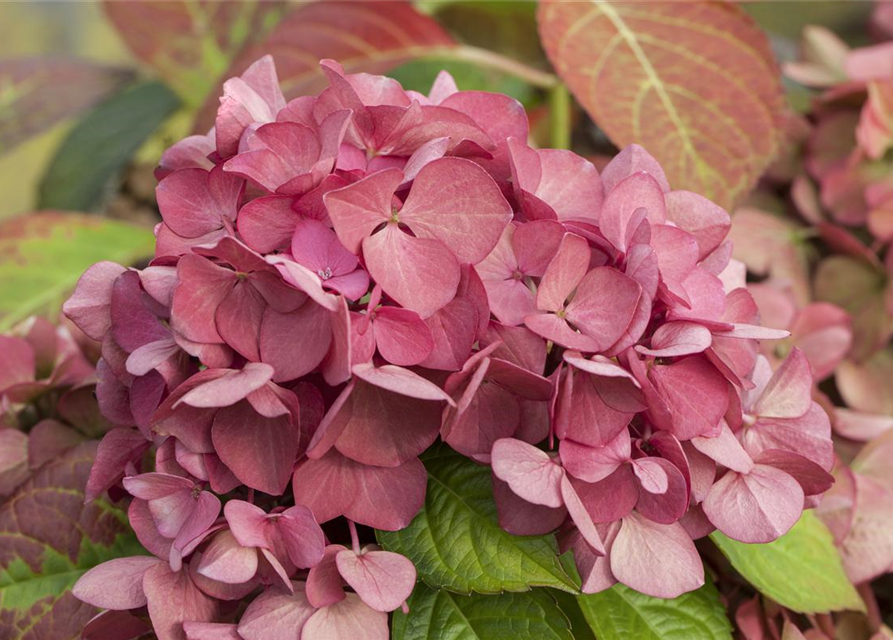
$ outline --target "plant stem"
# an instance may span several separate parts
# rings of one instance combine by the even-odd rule
[[[348,519],[348,523],[350,531],[352,545],[352,549],[355,554],[359,555],[361,550],[358,534],[355,523]]]
[[[569,149],[571,145],[571,102],[570,95],[566,87],[559,82],[549,90],[550,128],[551,147],[559,149]]]
[[[497,70],[516,77],[535,87],[550,90],[561,83],[555,75],[529,66],[495,52],[469,45],[458,45],[458,46],[434,50],[426,54],[432,57],[442,57],[472,63],[483,67]]]

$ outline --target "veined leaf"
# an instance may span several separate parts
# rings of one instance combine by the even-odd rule
[[[598,125],[620,148],[634,142],[644,146],[660,161],[673,188],[699,192],[728,209],[752,187],[779,148],[784,101],[779,72],[766,37],[744,11],[732,3],[700,0],[689,2],[569,2],[546,0],[540,4],[539,21],[542,42],[555,68]]]
[[[716,531],[710,537],[732,564],[757,590],[785,607],[801,613],[819,613],[843,610],[864,610],[864,604],[844,572],[839,554],[834,545],[831,533],[810,511],[806,511],[796,525],[786,534],[772,543],[764,544],[745,544],[730,539]]]
[[[98,65],[87,61],[48,57],[39,58],[12,59],[0,61],[0,154],[5,153],[26,139],[50,127],[63,119],[84,111],[114,92],[132,77],[132,73],[126,70]]]
[[[586,619],[599,640],[625,640],[632,637],[638,640],[732,640],[732,628],[713,582],[708,581],[699,589],[672,599],[661,599],[642,594],[620,584],[600,593],[578,596],[577,600]]]
[[[147,63],[188,105],[199,106],[230,63],[234,55],[250,42],[263,37],[278,20],[283,10],[283,3],[252,0],[221,1],[177,0],[128,0],[127,2],[105,1],[106,13],[124,41],[137,57]]]
[[[59,459],[44,466],[0,509],[0,639],[77,638],[83,625],[98,611],[93,607],[80,602],[71,595],[70,589],[80,576],[94,566],[112,558],[145,553],[130,530],[125,513],[100,499],[85,506],[83,489],[95,454],[96,442],[89,442],[77,446]]]
[[[44,211],[3,221],[0,225],[0,331],[4,331],[31,315],[42,314],[52,317],[56,314],[83,271],[97,261],[112,260],[126,265],[153,254],[154,240],[152,231],[125,223],[88,215],[55,211]]]
[[[157,82],[148,82],[128,89],[105,102],[75,126],[60,147],[43,177],[39,189],[38,208],[45,209],[89,210],[96,207],[108,184],[131,159],[144,140],[162,124],[179,106],[177,98],[167,87]]]
[[[513,536],[498,526],[489,468],[474,463],[443,445],[430,450],[422,458],[428,472],[428,485],[424,507],[407,528],[396,532],[377,531],[378,539],[385,548],[405,555],[414,562],[421,578],[431,586],[463,593],[489,593],[526,591],[535,586],[549,586],[575,593],[577,587],[561,566],[557,556],[557,546],[553,536]]]
[[[437,591],[419,583],[408,601],[410,612],[405,616],[399,610],[393,614],[392,640],[560,640],[573,640],[567,619],[547,592],[539,589],[524,593],[506,593],[488,596],[480,595],[463,596],[445,591]]]

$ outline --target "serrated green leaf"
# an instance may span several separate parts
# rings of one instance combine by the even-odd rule
[[[699,589],[672,599],[661,599],[642,594],[620,584],[600,593],[578,596],[577,600],[586,619],[599,640],[626,640],[632,638],[640,640],[732,640],[732,628],[714,585],[709,581]]]
[[[119,173],[150,134],[179,107],[179,101],[170,89],[158,82],[146,82],[119,93],[99,106],[74,127],[60,147],[41,181],[38,194],[38,207],[87,211],[97,206],[109,181]]]
[[[772,543],[764,544],[746,544],[732,540],[717,531],[709,536],[737,570],[759,591],[787,608],[803,613],[822,613],[831,611],[850,610],[864,611],[864,604],[852,584],[848,581],[830,531],[810,511],[806,511],[796,525],[786,534]]]
[[[571,592],[577,591],[573,581],[562,568],[557,556],[557,546],[553,536],[514,536],[501,529],[498,524],[489,468],[474,463],[443,445],[428,451],[423,458],[428,474],[427,494],[424,507],[407,528],[396,532],[377,532],[379,541],[386,549],[403,554],[414,562],[421,578],[431,586],[461,593],[490,593],[525,591],[535,586],[548,586]]]
[[[407,616],[398,611],[393,614],[391,640],[573,640],[567,619],[548,592],[538,589],[523,593],[506,593],[494,595],[458,595],[444,590],[436,591],[419,582],[408,602],[410,611]]]
[[[111,558],[146,554],[130,529],[124,512],[101,499],[85,506],[83,488],[95,455],[97,442],[88,442],[77,446],[58,459],[45,465],[0,508],[0,638],[78,638],[81,628],[98,611],[93,607],[79,602],[70,593],[71,587],[87,570]]]
[[[95,216],[54,211],[44,211],[0,222],[0,331],[5,331],[18,322],[33,314],[55,315],[85,269],[97,261],[110,260],[127,265],[153,254],[154,238],[151,230]]]

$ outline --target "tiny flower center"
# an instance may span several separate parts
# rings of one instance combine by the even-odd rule
[[[565,319],[566,317],[566,311],[563,309],[559,309],[555,314],[558,318]]]
[[[323,280],[329,280],[333,275],[332,269],[329,267],[324,268],[326,269],[321,269],[317,271],[317,275]]]
[[[197,485],[195,485],[192,489],[192,498],[197,501],[202,491],[201,487]]]
[[[512,274],[512,278],[516,280],[522,280],[524,276],[524,274],[518,269],[516,269]]]
[[[399,214],[396,208],[392,208],[391,218],[390,216],[389,222],[398,223],[399,225]]]
[[[756,416],[744,413],[742,416],[743,427],[747,428],[752,427],[755,423],[757,419]]]

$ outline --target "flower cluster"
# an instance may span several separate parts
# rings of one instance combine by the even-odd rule
[[[659,164],[641,147],[629,146],[599,173],[591,163],[569,151],[530,148],[526,112],[509,96],[457,89],[451,77],[442,72],[427,96],[405,90],[393,79],[365,74],[346,75],[336,62],[321,62],[329,87],[317,96],[284,100],[269,56],[226,84],[213,132],[176,143],[161,159],[157,196],[161,214],[155,260],[142,271],[102,262],[85,273],[64,312],[102,346],[97,393],[104,415],[118,426],[103,439],[90,481],[91,498],[120,483],[131,496],[130,523],[153,557],[114,560],[88,572],[74,589],[80,599],[110,610],[147,608],[159,638],[233,638],[290,637],[387,638],[387,612],[404,606],[417,574],[407,558],[361,544],[356,525],[394,531],[406,527],[425,502],[426,472],[418,456],[438,439],[491,470],[501,525],[512,534],[559,532],[563,549],[572,548],[586,593],[601,590],[618,581],[651,595],[672,597],[703,584],[703,567],[692,541],[717,528],[738,541],[767,542],[786,532],[830,484],[833,459],[828,418],[811,399],[812,378],[807,358],[795,348],[774,373],[756,341],[788,337],[788,331],[761,328],[742,264],[732,260],[727,212],[697,194],[671,189]],[[351,547],[332,544],[320,525],[344,516],[350,525]],[[240,616],[229,603],[259,592]],[[154,446],[154,471],[141,473],[149,447]]]

